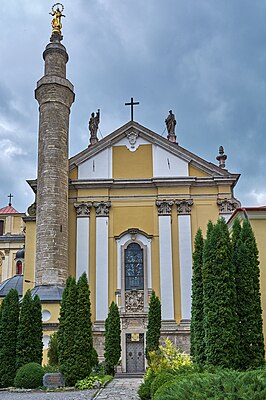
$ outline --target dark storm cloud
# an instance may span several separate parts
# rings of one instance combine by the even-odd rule
[[[266,61],[265,41],[266,33],[265,17],[266,3],[243,0],[200,0],[144,0],[125,1],[119,0],[74,0],[64,0],[66,18],[63,22],[64,43],[69,52],[68,76],[75,86],[76,99],[71,112],[70,143],[70,154],[73,155],[88,145],[87,123],[91,112],[101,108],[101,131],[104,136],[129,120],[129,110],[124,107],[124,102],[134,96],[141,104],[136,108],[135,115],[137,121],[161,134],[165,128],[164,121],[169,109],[173,109],[178,120],[177,134],[180,145],[214,163],[220,144],[224,145],[228,158],[227,166],[230,171],[243,174],[235,192],[244,205],[266,203],[266,185],[264,181],[266,138],[265,140],[266,115],[265,111],[266,95],[265,73]],[[8,161],[1,164],[0,184],[1,206],[6,201],[2,199],[12,189],[15,193],[17,207],[24,211],[32,198],[24,179],[36,177],[35,159],[38,121],[38,109],[33,93],[36,82],[43,73],[42,51],[49,40],[51,19],[48,13],[53,2],[39,0],[18,2],[14,0],[2,0],[0,18],[1,41],[0,46],[0,97],[0,124],[5,122],[10,134],[2,129],[5,149],[11,148]],[[21,163],[26,173],[21,172]],[[17,148],[17,158],[13,147]],[[6,173],[11,178],[6,180]]]

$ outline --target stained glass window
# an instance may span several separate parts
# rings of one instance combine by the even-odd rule
[[[140,245],[136,243],[130,243],[125,251],[125,290],[144,290],[144,279],[143,258],[143,249],[141,249]]]

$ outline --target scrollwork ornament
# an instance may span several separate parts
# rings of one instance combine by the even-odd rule
[[[222,214],[229,214],[239,207],[241,207],[241,203],[236,199],[235,198],[227,199],[229,198],[219,199],[221,198],[217,199],[217,204],[219,208],[219,213]]]
[[[179,215],[189,215],[191,212],[191,208],[193,204],[193,200],[191,199],[183,199],[179,200],[176,200],[175,203],[177,206],[177,210]]]
[[[103,201],[101,202],[94,202],[93,205],[95,208],[96,212],[96,216],[99,217],[105,217],[109,216],[109,209],[111,206],[111,202],[107,201],[108,202],[103,202]]]
[[[174,201],[172,200],[158,200],[156,201],[156,205],[158,208],[158,214],[161,215],[171,215],[171,209],[174,203]]]
[[[144,308],[144,293],[140,291],[126,291],[125,294],[125,306],[126,312],[134,313],[138,313],[143,312]]]
[[[80,203],[74,203],[74,207],[76,208],[77,217],[89,217],[90,215],[90,208],[92,207],[92,203],[90,202],[82,202]]]

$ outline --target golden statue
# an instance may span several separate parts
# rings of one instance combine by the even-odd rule
[[[53,29],[52,30],[52,34],[55,33],[61,35],[62,24],[61,21],[61,17],[66,17],[62,13],[64,9],[64,6],[60,3],[55,3],[52,8],[52,12],[49,14],[53,16],[52,22],[51,24]]]

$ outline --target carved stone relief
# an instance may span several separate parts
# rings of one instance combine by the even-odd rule
[[[241,204],[238,200],[234,198],[228,199],[229,198],[225,198],[223,199],[219,199],[217,200],[217,204],[219,208],[219,213],[222,214],[228,214],[233,212],[236,208],[241,207]]]
[[[179,215],[187,215],[191,213],[191,208],[193,204],[193,200],[191,199],[184,199],[180,200],[176,200],[175,203],[177,206],[177,210]]]
[[[158,208],[158,215],[171,215],[171,209],[174,203],[174,201],[172,200],[158,200],[156,201],[156,205]]]
[[[130,147],[129,150],[134,151],[136,150],[138,146],[136,148],[136,145],[137,139],[139,135],[138,132],[134,131],[132,131],[127,134],[127,138],[129,142]]]
[[[96,212],[96,216],[99,217],[104,217],[109,216],[109,209],[111,206],[111,202],[107,201],[108,202],[103,202],[103,201],[101,202],[94,202],[93,205],[95,208]]]
[[[143,312],[144,310],[144,292],[142,291],[125,291],[125,308],[126,312],[132,313],[136,313]]]
[[[74,207],[76,208],[76,212],[78,217],[89,217],[90,215],[90,208],[92,207],[92,203],[90,202],[83,202],[79,203],[74,203]]]
[[[35,217],[36,215],[36,201],[28,207],[27,211],[29,216],[31,217]]]

